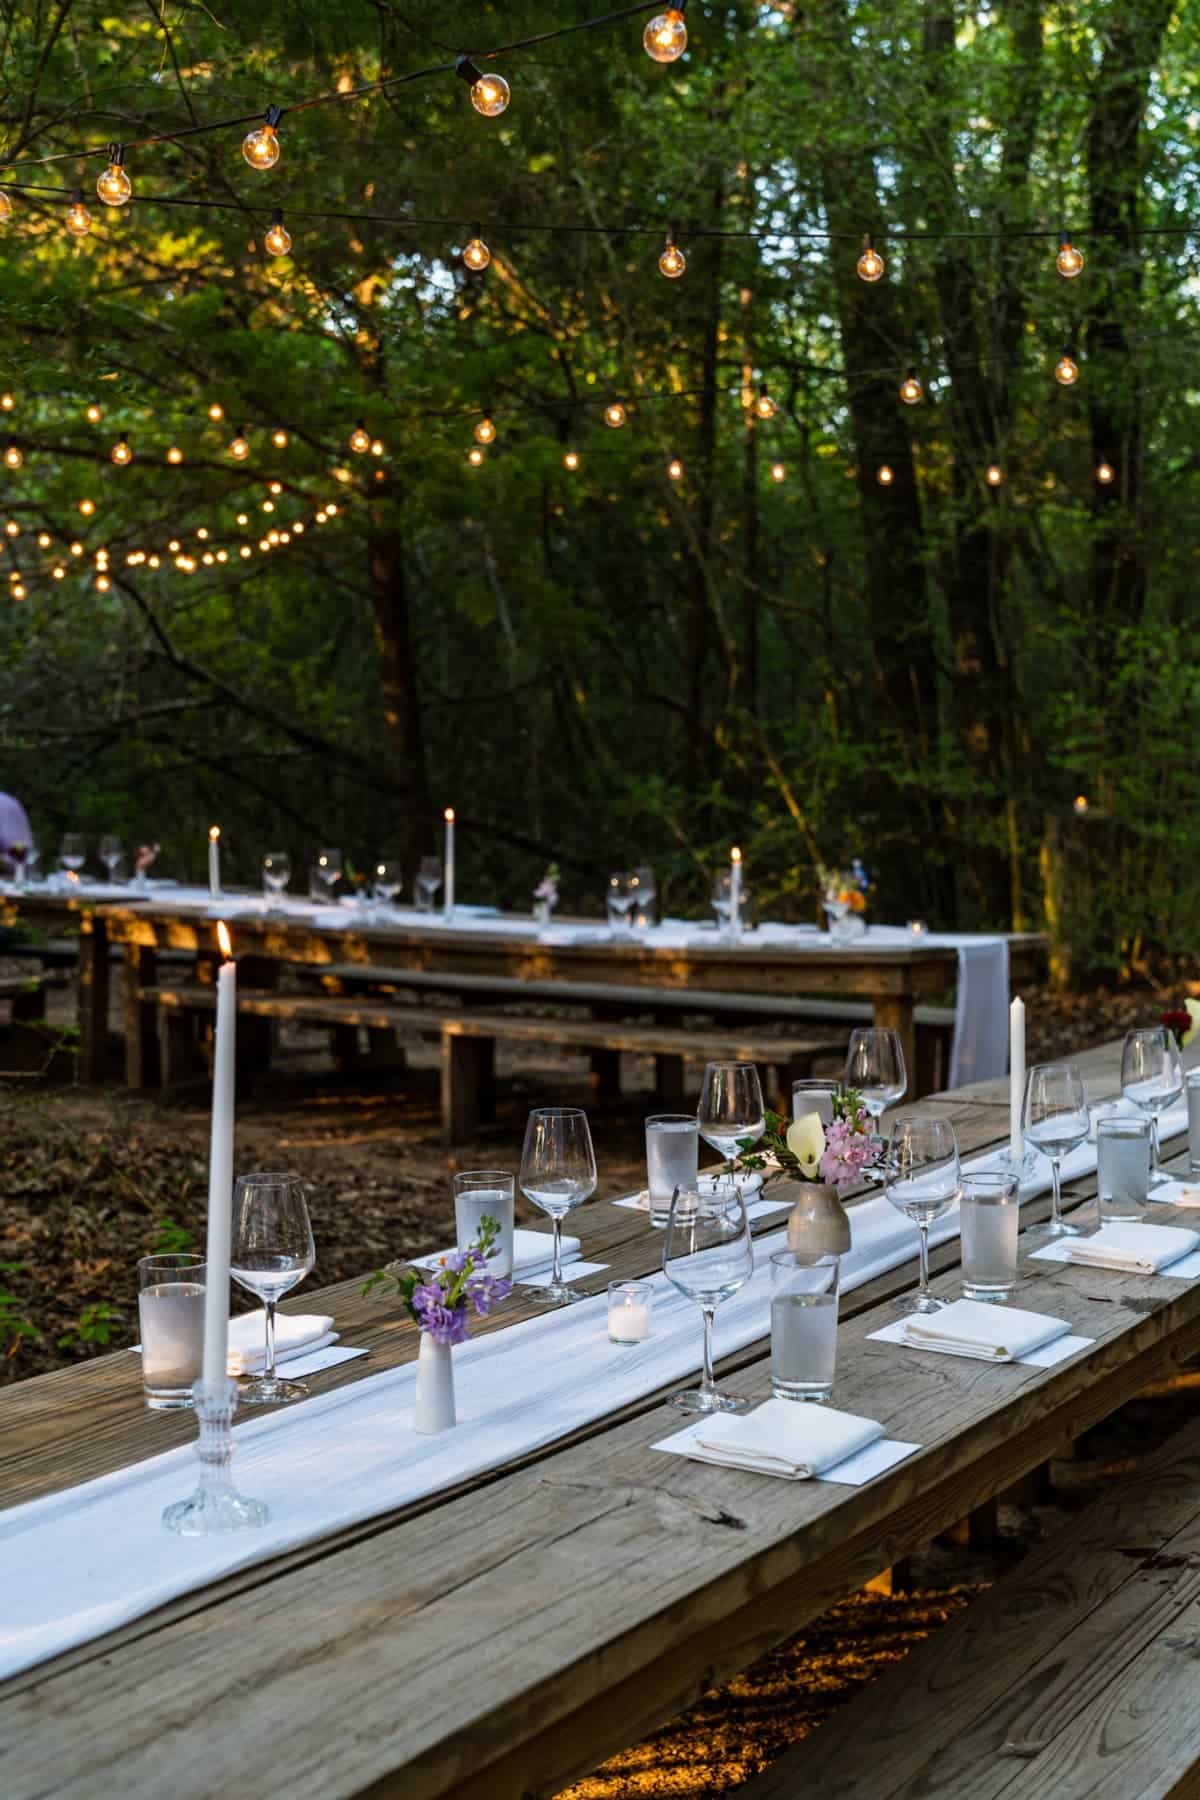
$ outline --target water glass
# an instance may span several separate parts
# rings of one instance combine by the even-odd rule
[[[58,860],[61,868],[76,874],[83,867],[86,860],[86,841],[83,835],[78,833],[65,833],[61,841]]]
[[[1200,1069],[1193,1069],[1187,1073],[1186,1085],[1188,1120],[1189,1173],[1193,1176],[1200,1176]]]
[[[139,1326],[141,1339],[144,1404],[152,1410],[175,1410],[192,1406],[192,1386],[202,1376],[206,1271],[205,1258],[194,1253],[144,1256],[138,1263],[139,1289]]]
[[[124,849],[120,838],[113,834],[104,834],[101,838],[99,846],[99,855],[108,872],[110,882],[115,882],[124,854]]]
[[[315,1264],[315,1249],[302,1180],[293,1173],[254,1173],[238,1178],[234,1191],[230,1275],[237,1284],[256,1296],[265,1308],[265,1375],[240,1384],[239,1404],[281,1404],[306,1398],[310,1390],[301,1382],[278,1379],[275,1364],[275,1316],[278,1301],[305,1278]]]
[[[1030,1228],[1030,1235],[1057,1237],[1079,1235],[1079,1227],[1062,1219],[1060,1165],[1063,1157],[1086,1140],[1091,1125],[1084,1082],[1078,1067],[1067,1064],[1046,1064],[1033,1066],[1027,1074],[1023,1110],[1024,1135],[1052,1164],[1052,1208],[1050,1221]]]
[[[647,1183],[651,1225],[662,1228],[666,1226],[674,1192],[679,1187],[693,1189],[697,1186],[699,1135],[698,1121],[695,1115],[653,1115],[646,1120]]]
[[[933,1295],[929,1286],[928,1253],[928,1231],[931,1223],[951,1208],[961,1193],[960,1159],[954,1127],[944,1119],[918,1115],[894,1122],[890,1138],[885,1191],[890,1202],[916,1224],[920,1233],[920,1281],[916,1296],[906,1296],[897,1303],[903,1310],[927,1313],[940,1310],[946,1303]]]
[[[827,1128],[833,1121],[835,1100],[842,1084],[833,1079],[805,1078],[792,1082],[792,1117],[794,1122],[814,1112],[818,1115],[823,1127]]]
[[[640,865],[631,872],[635,885],[635,902],[631,922],[634,930],[646,930],[652,928],[657,922],[655,907],[657,898],[657,881],[654,870],[647,865]]]
[[[863,1104],[873,1121],[877,1121],[885,1110],[903,1098],[908,1086],[908,1077],[902,1043],[896,1029],[856,1028],[850,1035],[845,1074],[845,1087],[859,1092]]]
[[[1099,1119],[1096,1126],[1097,1160],[1097,1201],[1099,1225],[1111,1221],[1140,1219],[1148,1202],[1150,1182],[1151,1127],[1150,1120],[1111,1115]]]
[[[632,872],[617,871],[609,876],[606,894],[606,909],[609,925],[614,935],[623,937],[633,930],[633,913],[638,901],[638,883],[636,875]]]
[[[669,1397],[673,1405],[687,1412],[745,1411],[750,1402],[719,1393],[714,1380],[712,1340],[714,1314],[717,1306],[738,1292],[753,1274],[753,1249],[741,1191],[733,1180],[717,1181],[703,1191],[678,1189],[674,1195],[664,1239],[663,1270],[669,1281],[702,1309],[704,1331],[701,1387],[680,1392]]]
[[[335,847],[324,847],[318,851],[317,864],[331,890],[341,878],[343,871],[343,856],[341,850]]]
[[[965,1298],[1004,1303],[1016,1285],[1020,1204],[1019,1185],[1016,1176],[1000,1171],[980,1171],[964,1174],[960,1214],[962,1285]]]
[[[437,895],[442,883],[442,865],[438,856],[428,855],[422,858],[414,878],[413,893],[414,904],[419,911],[428,912],[434,909]]]
[[[551,1218],[553,1229],[553,1269],[550,1285],[530,1289],[530,1299],[539,1304],[562,1305],[586,1298],[585,1292],[570,1287],[563,1278],[561,1255],[561,1221],[594,1192],[597,1180],[595,1156],[586,1112],[575,1108],[542,1108],[529,1113],[519,1176],[522,1193]]]
[[[395,901],[402,888],[402,868],[398,861],[382,857],[374,864],[372,874],[372,894],[376,903],[390,907]]]
[[[335,884],[328,871],[318,863],[313,863],[308,870],[308,898],[324,905],[333,903],[335,898],[334,890]]]
[[[705,1067],[697,1113],[699,1135],[726,1160],[737,1157],[744,1140],[759,1141],[766,1129],[764,1100],[756,1064],[746,1062],[724,1063],[711,1061]]]
[[[1181,1055],[1173,1032],[1164,1026],[1131,1030],[1126,1033],[1122,1051],[1121,1085],[1123,1097],[1133,1102],[1150,1119],[1152,1151],[1152,1186],[1167,1178],[1161,1169],[1158,1118],[1183,1092],[1184,1081]]]
[[[608,1284],[608,1335],[611,1343],[623,1345],[633,1344],[647,1340],[651,1334],[652,1284],[644,1281],[615,1281]]]
[[[832,1395],[836,1359],[840,1257],[836,1255],[811,1255],[785,1249],[771,1255],[771,1383],[774,1396],[794,1401],[828,1402]]]
[[[264,893],[269,900],[281,898],[290,881],[292,870],[290,857],[286,851],[267,851],[262,860],[262,874]]]
[[[483,1219],[489,1216],[500,1229],[487,1266],[488,1275],[509,1280],[513,1272],[514,1196],[515,1178],[511,1173],[495,1170],[457,1172],[453,1179],[457,1249],[462,1252],[477,1240]]]

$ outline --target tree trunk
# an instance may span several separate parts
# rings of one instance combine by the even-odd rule
[[[397,843],[410,868],[421,855],[434,851],[435,836],[417,672],[413,653],[409,595],[403,542],[396,529],[373,531],[368,540],[368,561],[385,721],[395,773],[403,792],[393,830],[388,835]]]

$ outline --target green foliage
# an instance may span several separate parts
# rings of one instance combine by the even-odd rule
[[[116,1331],[120,1330],[121,1316],[118,1310],[106,1302],[95,1302],[84,1307],[81,1311],[77,1323],[58,1339],[58,1349],[103,1347],[108,1345]]]
[[[0,1343],[4,1344],[4,1354],[10,1356],[15,1355],[22,1339],[36,1339],[38,1335],[37,1329],[23,1310],[26,1302],[0,1282]],[[27,1273],[26,1265],[14,1262],[0,1263],[0,1275]]]
[[[166,1256],[190,1253],[194,1245],[193,1233],[167,1216],[156,1222],[155,1228],[157,1235],[148,1253],[153,1256]]]

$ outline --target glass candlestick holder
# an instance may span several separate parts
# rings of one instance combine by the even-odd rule
[[[234,1448],[232,1422],[237,1401],[238,1385],[232,1378],[213,1383],[195,1382],[192,1392],[198,1427],[196,1452],[201,1464],[199,1484],[190,1498],[165,1507],[161,1520],[165,1529],[187,1536],[213,1535],[266,1525],[271,1515],[265,1503],[239,1495],[232,1482],[230,1466]]]

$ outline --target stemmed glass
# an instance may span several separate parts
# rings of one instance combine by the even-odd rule
[[[277,1302],[304,1279],[315,1264],[315,1247],[301,1178],[291,1173],[255,1173],[238,1178],[234,1192],[230,1273],[234,1281],[256,1296],[266,1308],[265,1375],[240,1384],[240,1404],[279,1404],[306,1398],[310,1390],[301,1382],[282,1380],[276,1376],[275,1317]]]
[[[1156,1186],[1168,1179],[1161,1166],[1158,1120],[1160,1114],[1179,1098],[1183,1090],[1183,1072],[1181,1056],[1173,1033],[1165,1028],[1142,1028],[1127,1031],[1123,1044],[1121,1078],[1122,1095],[1151,1119],[1151,1185]]]
[[[442,882],[442,865],[438,856],[428,855],[421,859],[414,881],[414,902],[418,910],[426,912],[433,910],[438,890]]]
[[[615,934],[623,935],[632,929],[632,913],[639,900],[639,883],[636,875],[625,872],[615,872],[609,876],[606,899],[609,924]]]
[[[635,889],[635,904],[632,917],[632,924],[635,929],[648,929],[656,923],[654,909],[657,896],[657,883],[654,870],[647,865],[640,865],[633,870],[631,878]]]
[[[402,888],[402,871],[400,862],[388,859],[381,859],[374,865],[372,873],[372,893],[374,902],[388,906],[392,904]]]
[[[286,889],[291,877],[292,870],[290,857],[286,851],[267,851],[262,860],[262,875],[265,895],[269,898],[280,899]]]
[[[907,1090],[908,1078],[903,1049],[898,1032],[892,1029],[856,1028],[850,1036],[845,1072],[845,1086],[859,1092],[864,1107],[876,1123],[887,1108],[902,1099]]]
[[[553,1229],[553,1269],[550,1285],[531,1289],[530,1298],[538,1304],[561,1305],[588,1297],[580,1290],[573,1289],[564,1281],[561,1260],[561,1232],[563,1219],[594,1192],[597,1181],[596,1161],[586,1112],[576,1108],[546,1108],[531,1110],[526,1129],[519,1179],[522,1193],[551,1218]]]
[[[1060,1167],[1061,1158],[1086,1140],[1091,1125],[1083,1077],[1078,1068],[1068,1064],[1037,1064],[1029,1070],[1026,1081],[1023,1124],[1026,1138],[1051,1161],[1052,1173],[1052,1207],[1050,1219],[1045,1224],[1029,1227],[1029,1234],[1056,1237],[1080,1235],[1080,1228],[1062,1219]]]
[[[891,1131],[885,1191],[890,1202],[916,1224],[920,1233],[920,1279],[917,1294],[904,1296],[896,1303],[904,1312],[931,1313],[941,1309],[946,1303],[932,1294],[929,1286],[928,1233],[931,1222],[946,1212],[960,1198],[962,1189],[959,1152],[954,1127],[943,1119],[917,1115],[894,1122]]]
[[[68,832],[64,834],[61,841],[58,859],[61,867],[76,874],[82,868],[86,860],[86,841],[82,834]]]
[[[711,899],[711,904],[717,916],[717,926],[723,935],[732,931],[732,875],[726,868],[714,878]],[[751,893],[743,881],[739,894],[738,915],[739,930],[745,930],[751,922]]]
[[[702,1378],[699,1388],[673,1393],[670,1403],[687,1412],[745,1411],[751,1402],[721,1394],[714,1381],[712,1346],[713,1320],[716,1307],[737,1292],[752,1276],[754,1259],[749,1227],[741,1191],[733,1180],[719,1180],[710,1193],[679,1187],[673,1197],[664,1239],[663,1264],[664,1274],[678,1290],[701,1306],[704,1324]]]
[[[122,859],[124,851],[121,839],[113,834],[106,834],[101,837],[99,848],[100,858],[108,870],[110,882],[115,882],[117,869]]]
[[[766,1130],[765,1109],[761,1085],[756,1065],[748,1062],[725,1063],[709,1062],[705,1068],[697,1111],[698,1128],[701,1137],[727,1161],[737,1158],[745,1139],[757,1142]]]
[[[343,856],[340,848],[330,847],[323,847],[318,850],[316,866],[320,869],[323,878],[331,892],[343,874]]]

